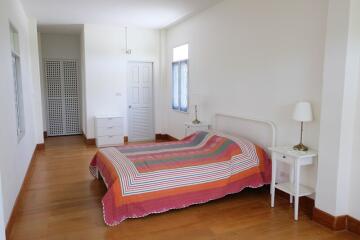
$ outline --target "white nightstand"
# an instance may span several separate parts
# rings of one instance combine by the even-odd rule
[[[294,215],[294,219],[298,220],[299,197],[311,195],[315,192],[314,189],[308,187],[300,184],[300,171],[302,166],[310,165],[313,164],[317,156],[317,151],[311,150],[305,152],[293,150],[292,147],[280,147],[268,148],[272,153],[272,170],[271,193],[271,207],[274,207],[275,201],[275,189],[278,189],[289,194],[290,196],[290,202],[292,203],[293,196],[295,198]],[[277,171],[277,161],[291,165],[290,181],[283,183],[277,183],[276,179]]]
[[[209,131],[210,129],[210,124],[203,122],[202,122],[198,124],[189,123],[185,123],[185,136],[188,136],[198,131]]]

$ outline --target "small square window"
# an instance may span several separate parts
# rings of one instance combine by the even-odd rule
[[[189,48],[188,44],[184,44],[186,45],[182,45],[178,47],[175,47],[173,50],[173,62],[183,61],[184,60],[188,60],[188,46]]]

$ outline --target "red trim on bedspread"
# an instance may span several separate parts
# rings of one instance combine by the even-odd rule
[[[248,187],[253,188],[257,188],[269,183],[264,181],[259,175],[254,175],[230,184],[225,187],[193,192],[150,200],[134,203],[126,204],[117,208],[115,207],[114,196],[110,190],[104,197],[102,201],[104,212],[104,219],[106,224],[112,226],[117,224],[128,218],[137,218],[146,216],[155,213],[162,213],[171,210],[184,208],[192,205],[204,203],[221,198],[227,195],[237,193]]]

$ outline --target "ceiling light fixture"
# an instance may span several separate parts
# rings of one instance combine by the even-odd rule
[[[128,30],[126,26],[125,29],[125,52],[127,55],[131,55],[132,51],[131,49],[128,49]]]

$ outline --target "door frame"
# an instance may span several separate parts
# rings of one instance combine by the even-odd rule
[[[152,130],[153,128],[153,135],[152,139],[149,139],[149,141],[154,140],[156,139],[155,128],[156,125],[155,120],[155,92],[154,85],[155,87],[154,80],[155,80],[154,76],[154,65],[155,61],[151,61],[143,60],[145,61],[139,60],[128,60],[126,64],[126,123],[127,137],[129,142],[131,142],[130,131],[130,119],[129,98],[129,71],[129,65],[132,63],[147,63],[151,64],[152,72],[152,84],[151,82],[152,90],[152,99],[151,103],[152,107],[152,121],[153,125]],[[133,141],[136,142],[136,141],[137,140]]]

